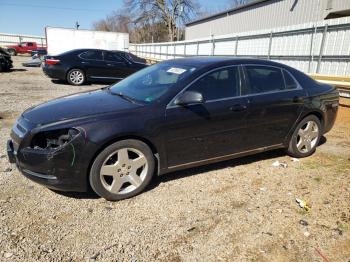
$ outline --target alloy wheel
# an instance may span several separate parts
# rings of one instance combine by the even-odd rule
[[[79,85],[83,83],[84,81],[84,76],[82,72],[77,70],[73,70],[75,71],[71,71],[70,75],[69,73],[69,78],[72,83],[76,85]]]
[[[100,179],[102,184],[105,189],[114,194],[120,195],[129,193],[135,190],[142,185],[146,177],[148,170],[148,165],[147,160],[144,154],[138,150],[133,148],[122,148],[109,155],[104,161],[100,170]]]
[[[296,145],[298,150],[303,153],[307,153],[309,152],[315,147],[318,140],[319,134],[319,130],[318,125],[313,121],[311,120],[307,122],[299,129],[297,136],[297,145]]]

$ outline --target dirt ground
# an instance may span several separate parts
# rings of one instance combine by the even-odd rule
[[[24,109],[53,98],[85,90],[99,88],[103,85],[89,85],[79,88],[63,84],[54,83],[43,74],[40,68],[24,68],[19,65],[29,57],[14,57],[14,71],[0,74],[0,261],[198,261],[350,261],[350,100],[342,99],[336,124],[313,156],[295,162],[282,151],[275,151],[166,175],[154,179],[147,191],[136,197],[118,202],[108,202],[92,194],[58,193],[36,184],[23,177],[14,166],[8,163],[5,148],[12,124]],[[296,204],[295,197],[306,201],[311,208],[307,213]],[[277,160],[288,163],[288,168],[271,166]]]

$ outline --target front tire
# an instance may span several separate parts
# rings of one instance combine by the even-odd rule
[[[75,86],[83,85],[85,82],[85,73],[80,69],[71,69],[67,74],[67,82],[72,85],[77,85]]]
[[[304,118],[297,126],[290,140],[289,145],[287,152],[290,156],[300,158],[306,157],[311,155],[314,153],[319,142],[322,134],[321,124],[319,119],[315,115],[311,115]]]
[[[17,54],[16,50],[14,49],[8,49],[8,53],[12,56],[16,56]]]
[[[150,148],[144,143],[137,140],[130,139],[116,142],[105,148],[95,159],[91,168],[89,178],[91,187],[99,196],[112,201],[120,200],[132,197],[142,192],[151,180],[154,172],[155,162],[153,154]]]

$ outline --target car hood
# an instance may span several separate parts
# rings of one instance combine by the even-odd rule
[[[23,112],[22,116],[31,123],[42,125],[71,119],[76,119],[108,113],[116,112],[117,113],[123,111],[130,110],[144,106],[142,105],[133,103],[113,94],[107,89],[81,93],[55,99],[45,103],[30,108]]]

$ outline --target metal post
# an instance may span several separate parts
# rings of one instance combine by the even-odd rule
[[[271,31],[269,40],[268,55],[267,54],[268,59],[270,59],[271,53],[272,44],[273,32]]]
[[[238,43],[239,39],[237,34],[236,39],[235,52],[235,56],[237,56],[238,47]]]
[[[199,41],[197,41],[196,55],[198,56],[199,54]]]
[[[176,54],[175,43],[173,43],[173,58],[175,59],[176,58]]]
[[[211,35],[212,45],[211,52],[211,56],[213,56],[215,52],[215,44],[214,35]]]
[[[309,56],[308,71],[308,73],[311,73],[311,64],[313,61],[313,47],[314,35],[316,31],[316,27],[314,25],[313,28],[310,39],[310,43]]]
[[[317,66],[316,73],[319,73],[322,60],[322,58],[324,50],[324,46],[326,41],[328,26],[328,24],[326,24],[324,28],[323,34],[322,36],[322,40],[320,49],[320,53],[319,54]]]
[[[166,59],[168,59],[168,56],[169,52],[168,54],[169,47],[167,43],[166,45]]]
[[[186,43],[184,41],[184,57],[186,57]]]

